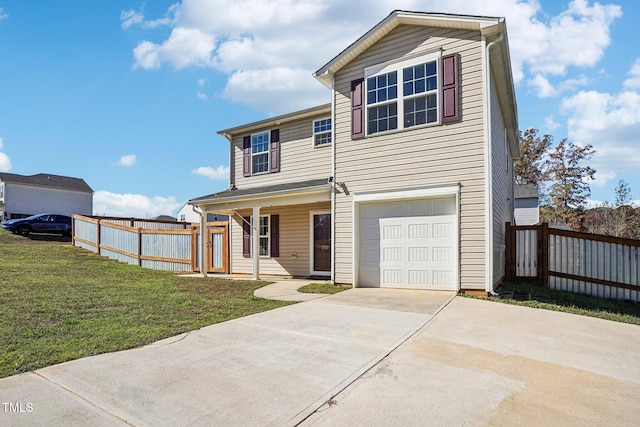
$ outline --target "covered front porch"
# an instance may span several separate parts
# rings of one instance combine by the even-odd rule
[[[260,280],[262,275],[294,277],[305,277],[316,276],[332,280],[332,252],[331,185],[324,179],[319,179],[293,183],[245,189],[233,189],[194,199],[189,202],[200,210],[204,218],[210,213],[229,215],[229,273],[234,274],[248,274],[255,280]],[[207,241],[203,241],[201,253],[206,253]],[[207,258],[203,265],[207,265]]]

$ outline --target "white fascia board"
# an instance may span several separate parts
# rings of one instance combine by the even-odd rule
[[[397,200],[422,198],[444,196],[449,196],[459,194],[460,190],[460,184],[447,186],[430,188],[397,191],[381,193],[369,193],[353,194],[353,201],[357,203],[360,202],[388,201]]]

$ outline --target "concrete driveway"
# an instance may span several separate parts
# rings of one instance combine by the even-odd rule
[[[140,348],[82,359],[0,380],[0,425],[299,425],[496,425],[636,425],[640,412],[640,327],[565,314],[456,297],[449,293],[404,290],[354,289],[339,294],[219,324]]]

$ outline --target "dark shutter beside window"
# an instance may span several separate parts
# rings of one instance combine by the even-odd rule
[[[244,217],[242,227],[243,225],[243,257],[247,258],[251,257],[251,219],[250,217]]]
[[[352,139],[360,139],[364,137],[364,79],[358,79],[351,82],[351,135]]]
[[[243,139],[243,176],[247,177],[251,175],[251,137],[246,135]]]
[[[442,64],[442,123],[450,123],[460,121],[460,82],[459,63],[460,61],[458,52],[454,54],[443,56],[441,60]]]
[[[279,257],[279,215],[273,213],[270,217],[270,251],[271,257]]]
[[[270,141],[270,172],[280,172],[280,148],[279,133],[279,129],[271,130]]]

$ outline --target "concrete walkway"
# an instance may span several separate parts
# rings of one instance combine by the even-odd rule
[[[301,287],[311,283],[324,283],[324,280],[298,279],[278,279],[275,283],[262,287],[254,291],[254,295],[261,298],[288,301],[310,301],[328,296],[327,294],[309,293],[303,293],[296,291]]]

